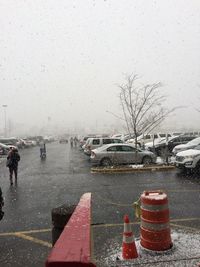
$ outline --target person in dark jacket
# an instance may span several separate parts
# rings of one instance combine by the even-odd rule
[[[13,173],[14,171],[15,178],[15,182],[17,182],[18,167],[18,163],[20,160],[20,156],[17,149],[16,148],[12,148],[8,154],[7,161],[7,167],[9,168],[10,176],[10,184],[13,185]]]

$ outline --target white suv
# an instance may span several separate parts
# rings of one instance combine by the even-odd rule
[[[123,143],[123,141],[121,139],[117,138],[111,138],[107,137],[103,138],[102,137],[98,138],[97,137],[93,138],[88,138],[88,139],[85,145],[84,152],[86,155],[90,156],[91,154],[91,150],[95,149],[104,145],[110,144],[113,143]]]
[[[200,145],[199,145],[194,148],[195,149],[190,149],[177,153],[175,161],[176,167],[180,169],[187,169],[191,170],[200,171]]]
[[[200,146],[200,137],[196,137],[198,138],[193,139],[187,143],[186,144],[182,144],[175,146],[173,150],[172,151],[173,154],[175,155],[180,152],[183,151],[185,151],[189,149],[192,149],[198,146],[199,144]]]

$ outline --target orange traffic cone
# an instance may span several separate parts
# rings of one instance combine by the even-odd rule
[[[132,232],[130,223],[128,215],[125,215],[124,218],[124,229],[123,238],[122,251],[122,255],[123,259],[133,259],[138,257],[138,255],[134,239],[133,232]]]

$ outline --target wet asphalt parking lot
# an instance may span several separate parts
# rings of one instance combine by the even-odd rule
[[[92,192],[92,222],[94,250],[94,256],[98,266],[107,266],[104,259],[109,257],[113,247],[119,247],[122,241],[123,223],[123,215],[128,213],[133,224],[135,237],[139,238],[139,225],[134,215],[133,202],[136,201],[144,190],[152,190],[161,189],[166,191],[168,196],[171,222],[173,228],[191,231],[195,234],[199,234],[200,228],[200,175],[189,176],[180,174],[175,170],[162,172],[150,172],[119,174],[94,174],[90,173],[90,164],[87,157],[77,148],[70,149],[69,144],[60,144],[56,142],[47,145],[47,157],[46,161],[41,161],[39,155],[39,148],[36,147],[20,151],[21,159],[19,166],[19,173],[18,184],[11,187],[9,183],[8,169],[5,166],[5,162],[0,162],[0,173],[1,185],[5,202],[4,210],[6,214],[1,222],[0,220],[0,267],[21,267],[44,266],[44,263],[51,249],[51,209],[66,203],[70,205],[78,203],[81,196],[87,192]],[[116,266],[114,258],[109,266]],[[198,254],[195,259],[200,262],[200,251],[198,260]],[[181,266],[186,266],[183,261]]]

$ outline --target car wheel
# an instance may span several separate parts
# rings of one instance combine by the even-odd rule
[[[112,163],[110,159],[108,158],[103,158],[101,161],[101,165],[104,166],[108,166],[112,165]]]
[[[152,161],[151,157],[145,156],[142,161],[142,162],[144,165],[148,165],[152,163]]]

